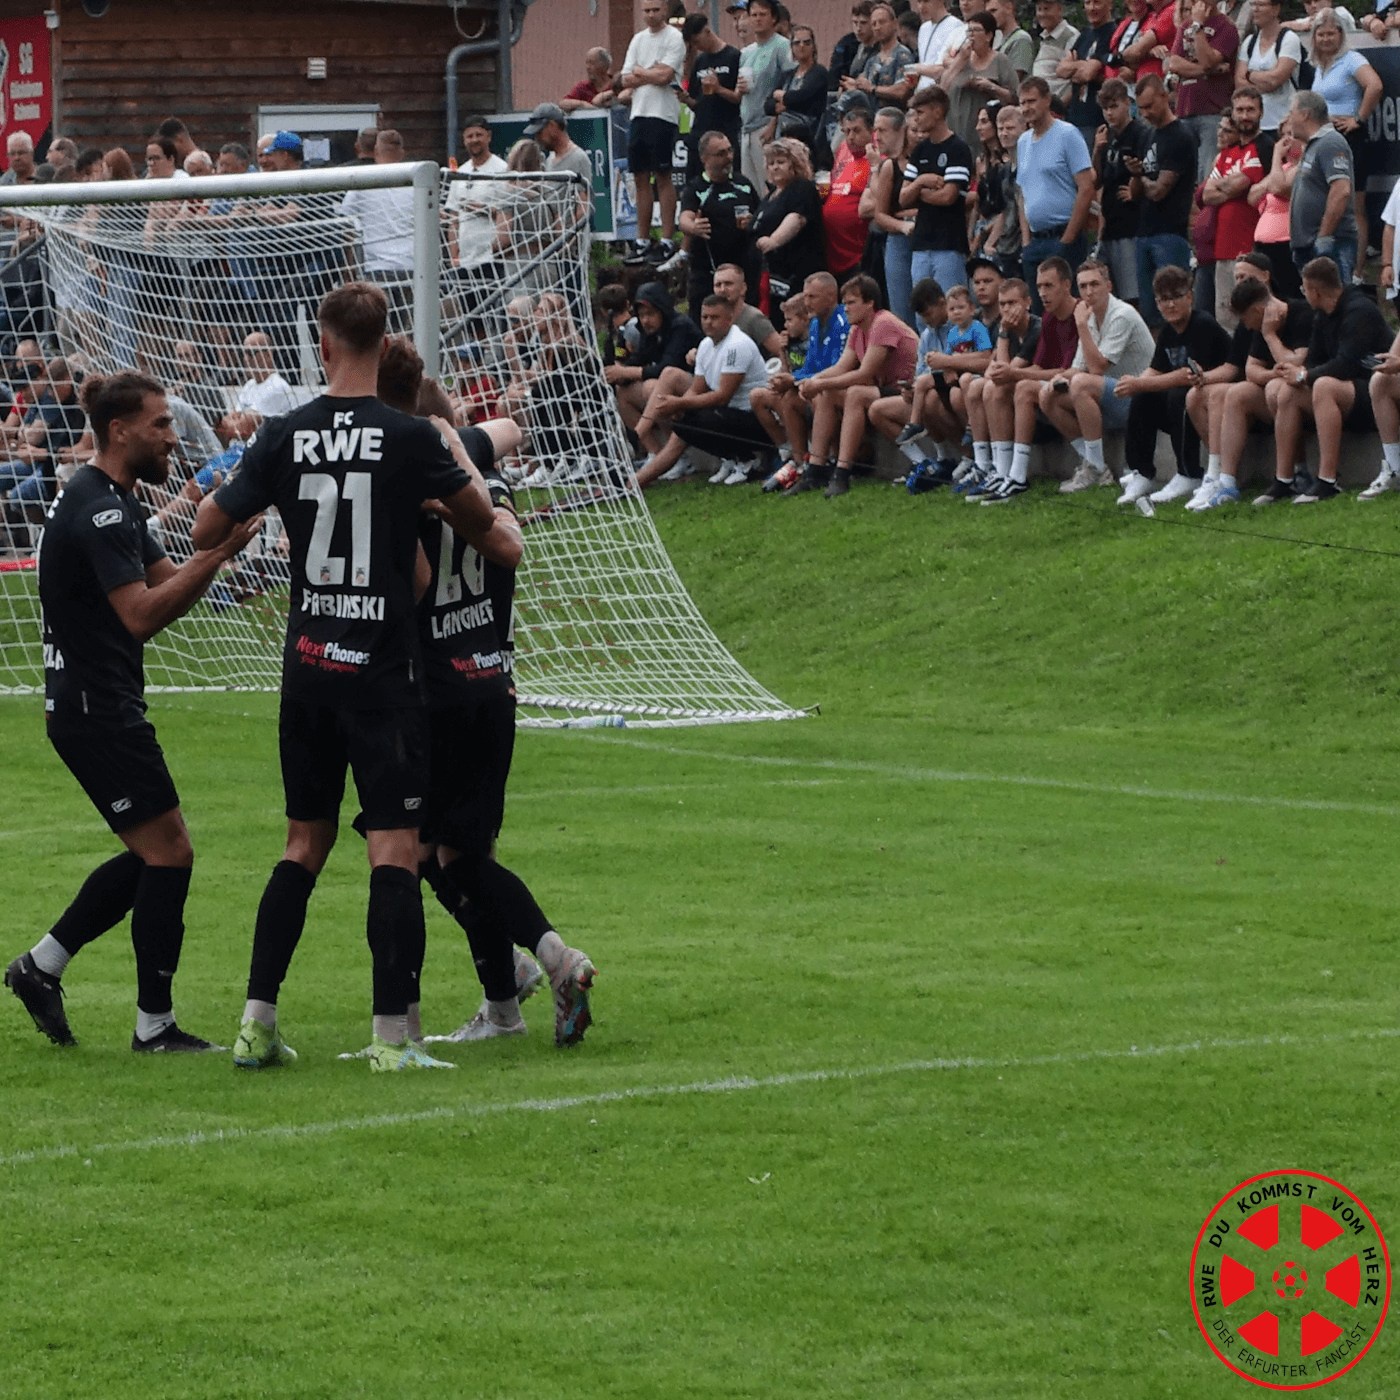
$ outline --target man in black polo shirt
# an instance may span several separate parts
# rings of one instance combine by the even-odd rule
[[[1112,16],[1112,0],[1085,0],[1083,8],[1085,23],[1064,59],[1057,65],[1056,76],[1071,82],[1070,98],[1067,103],[1066,119],[1079,129],[1091,151],[1100,122],[1099,94],[1112,53],[1112,39],[1117,25]]]
[[[193,1052],[223,1049],[178,1028],[172,1011],[171,988],[184,937],[183,912],[190,883],[193,850],[173,783],[145,707],[142,643],[193,607],[223,564],[247,544],[261,523],[255,519],[231,531],[217,547],[196,553],[178,570],[146,531],[146,512],[134,497],[138,481],[163,485],[176,442],[170,408],[161,385],[143,375],[126,373],[89,380],[82,395],[98,450],[92,464],[78,468],[49,514],[39,560],[48,737],[59,756],[127,850],[94,870],[51,931],[6,969],[4,980],[44,1034],[59,1045],[75,1044],[63,1007],[60,980],[72,956],[130,914],[137,971],[137,1023],[131,1049],[142,1052]]]
[[[713,291],[714,272],[722,264],[733,263],[743,269],[747,285],[757,292],[761,277],[761,260],[754,246],[753,218],[760,200],[752,184],[742,175],[733,174],[734,144],[725,133],[706,131],[698,138],[701,174],[687,185],[682,196],[679,226],[688,240],[690,271],[687,297],[690,307],[696,307]]]
[[[194,529],[195,547],[208,546],[260,509],[276,504],[288,535],[291,585],[278,731],[289,829],[284,857],[272,873],[257,913],[246,1007],[233,1057],[239,1067],[260,1068],[294,1059],[277,1027],[277,998],[304,925],[308,900],[335,840],[347,766],[353,771],[363,811],[371,869],[367,933],[373,964],[373,1036],[369,1064],[376,1071],[442,1067],[407,1038],[407,1007],[418,999],[412,972],[425,937],[418,879],[418,832],[426,789],[426,733],[413,587],[421,502],[437,499],[454,527],[465,532],[491,524],[491,502],[478,473],[457,466],[438,427],[388,408],[377,399],[378,368],[385,340],[387,305],[382,290],[354,282],[328,294],[319,306],[320,346],[329,384],[326,394],[282,419],[266,422],[245,453],[237,474],[201,502]]]

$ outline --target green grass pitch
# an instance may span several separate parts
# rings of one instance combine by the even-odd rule
[[[771,501],[687,485],[656,496],[657,517],[680,571],[722,638],[786,702],[822,705],[820,718],[775,726],[523,735],[502,853],[599,968],[595,1027],[577,1051],[555,1051],[546,1004],[528,1002],[526,1039],[450,1048],[455,1074],[379,1077],[334,1058],[368,1036],[363,852],[347,834],[323,877],[281,1007],[297,1069],[241,1076],[223,1059],[139,1061],[128,1052],[134,982],[124,929],[83,952],[65,979],[79,1049],[51,1048],[8,995],[0,1003],[0,1179],[7,1203],[0,1397],[479,1397],[483,1400],[779,1400],[818,1397],[1210,1399],[1254,1393],[1210,1354],[1194,1326],[1186,1275],[1197,1228],[1231,1185],[1273,1167],[1304,1167],[1345,1181],[1400,1245],[1397,935],[1396,515],[1391,502],[1235,513],[1231,532],[1113,516],[1107,491],[1073,503],[1041,493],[1001,511],[859,485],[846,501]],[[184,800],[198,855],[176,1005],[189,1029],[229,1041],[237,1028],[254,906],[282,838],[271,697],[156,697],[151,708]],[[7,960],[32,942],[112,842],[43,741],[36,702],[0,703],[6,782],[0,845]],[[458,1024],[480,995],[461,936],[432,908],[424,1011],[431,1030]],[[1396,1394],[1400,1319],[1334,1391],[1350,1400]]]

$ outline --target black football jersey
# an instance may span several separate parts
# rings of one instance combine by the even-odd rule
[[[513,602],[515,571],[484,558],[437,516],[422,516],[419,536],[432,572],[431,583],[418,608],[429,705],[442,705],[458,703],[468,689],[490,683],[508,686],[513,668]],[[494,507],[515,510],[511,489],[495,471],[491,440],[478,429],[466,428],[460,434],[474,463],[484,474]]]
[[[290,599],[283,673],[283,695],[309,703],[350,708],[387,708],[421,703],[422,693],[413,586],[420,505],[427,498],[449,498],[469,483],[437,429],[425,420],[406,415],[373,398],[322,397],[283,418],[265,421],[247,448],[237,473],[219,488],[214,500],[230,517],[241,521],[272,505],[279,511],[289,543]]]
[[[42,637],[47,711],[53,724],[86,717],[117,724],[138,723],[145,714],[143,645],[127,630],[107,598],[118,587],[145,579],[147,567],[165,557],[165,551],[147,532],[145,506],[103,472],[90,465],[79,468],[49,510],[38,557],[38,580],[43,623]]]

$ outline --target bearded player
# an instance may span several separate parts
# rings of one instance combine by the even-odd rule
[[[164,388],[143,374],[124,373],[87,380],[82,397],[97,449],[91,464],[78,468],[49,512],[38,558],[48,737],[55,750],[126,850],[93,871],[51,931],[7,968],[3,979],[43,1033],[60,1046],[76,1043],[64,1011],[61,979],[73,955],[130,915],[137,976],[137,1021],[130,1048],[144,1053],[203,1052],[226,1049],[181,1030],[173,1013],[172,986],[183,943],[183,916],[193,866],[193,849],[178,797],[144,702],[143,644],[197,603],[221,567],[255,537],[262,518],[251,518],[177,568],[146,530],[146,511],[136,497],[138,483],[165,484],[177,438]]]

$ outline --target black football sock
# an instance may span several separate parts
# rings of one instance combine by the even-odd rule
[[[540,938],[553,927],[525,883],[517,874],[493,859],[485,861],[479,876],[480,896],[502,925],[514,943],[533,953],[537,952]]]
[[[465,932],[479,979],[487,1000],[498,1001],[515,995],[514,957],[509,934],[486,903],[480,899],[480,871],[491,862],[485,857],[460,856],[448,866],[439,870],[437,881],[458,896],[454,915]]]
[[[133,852],[126,851],[93,870],[86,879],[75,898],[51,929],[50,934],[71,956],[122,921],[133,908],[144,864]]]
[[[141,874],[132,911],[131,933],[136,962],[139,1010],[151,1014],[163,1014],[172,1011],[171,986],[178,965],[184,934],[183,915],[192,873],[190,867],[161,867],[147,865]]]
[[[367,921],[367,939],[371,951],[373,968],[373,1014],[377,1017],[403,1017],[410,1003],[418,1000],[416,970],[409,963],[414,948],[424,939],[421,894],[417,878],[408,870],[388,865],[376,867],[371,871]]]
[[[257,913],[247,992],[248,999],[275,1004],[304,927],[308,903],[317,877],[297,862],[284,859],[275,866],[261,899]]]

